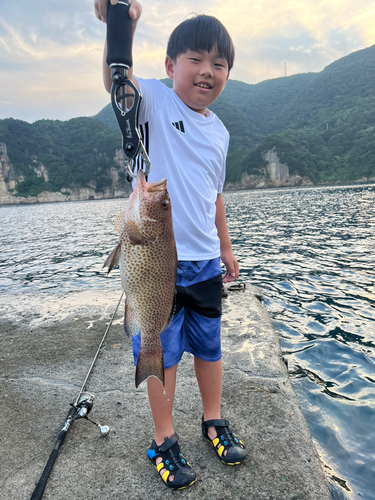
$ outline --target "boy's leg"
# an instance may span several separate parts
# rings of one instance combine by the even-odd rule
[[[203,406],[203,417],[204,421],[220,419],[221,396],[222,388],[222,361],[221,359],[215,362],[205,361],[197,357],[194,357],[195,372],[201,394]],[[207,435],[211,441],[218,436],[215,427],[212,426],[207,428]],[[223,456],[227,456],[227,450],[225,450]],[[241,446],[243,448],[242,443]]]
[[[148,395],[155,427],[155,441],[158,446],[164,443],[164,438],[166,437],[170,438],[174,433],[172,417],[172,412],[174,399],[176,379],[177,363],[175,366],[165,369],[165,387],[163,387],[159,380],[154,377],[149,377],[147,383]],[[162,476],[167,469],[163,469],[158,473]],[[173,481],[174,477],[173,475],[169,476],[169,481]],[[156,461],[157,464],[161,462],[161,456]]]
[[[205,361],[197,357],[194,357],[194,364],[196,376],[198,383],[202,399],[204,416],[205,421],[209,420],[220,419],[222,383],[222,363],[221,359],[215,362]],[[216,436],[216,432],[215,427],[210,427],[207,432],[210,439],[213,440]]]
[[[177,364],[172,367],[165,369],[165,387],[163,387],[159,380],[154,377],[149,377],[147,383],[148,395],[155,427],[155,443],[159,446],[163,443],[165,437],[171,437],[174,433],[172,418],[172,412],[174,399],[176,379]]]

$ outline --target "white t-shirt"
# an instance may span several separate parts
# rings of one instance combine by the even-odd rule
[[[174,230],[178,255],[178,259],[195,261],[212,259],[220,256],[220,247],[215,220],[217,194],[222,192],[225,176],[225,163],[229,140],[229,134],[224,125],[214,113],[210,112],[208,118],[194,111],[184,104],[174,91],[157,80],[147,80],[136,78],[143,97],[139,113],[139,124],[144,137],[144,143],[151,161],[151,170],[147,180],[151,182],[167,178],[167,187],[171,200]]]

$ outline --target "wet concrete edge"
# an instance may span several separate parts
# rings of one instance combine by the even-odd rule
[[[188,499],[323,500],[331,499],[322,467],[283,361],[278,340],[257,288],[248,285],[244,291],[231,291],[223,303],[222,341],[224,378],[223,382],[222,417],[228,419],[246,445],[249,459],[239,467],[227,467],[220,462],[206,441],[202,439],[200,428],[202,408],[194,373],[192,356],[185,354],[179,366],[174,409],[175,431],[179,434],[182,451],[199,475],[198,481],[192,488],[176,492],[166,489],[148,462],[146,452],[153,436],[153,426],[144,383],[135,390],[130,340],[124,336],[119,313],[107,337],[107,347],[99,356],[87,388],[97,396],[90,417],[111,427],[111,433],[103,439],[95,426],[81,419],[72,425],[61,448],[43,498],[58,500],[72,496],[87,499],[141,499],[151,497],[157,499],[181,495]],[[31,330],[26,323],[22,327],[0,322],[0,397],[2,401],[0,455],[3,459],[0,474],[0,490],[3,499],[22,500],[29,498],[42,472],[69,410],[69,404],[79,390],[109,321],[94,321],[90,318],[80,318],[65,324]]]

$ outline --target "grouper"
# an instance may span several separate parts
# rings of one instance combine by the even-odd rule
[[[108,273],[120,263],[121,281],[126,295],[124,325],[126,335],[135,335],[141,332],[141,344],[136,368],[135,381],[136,387],[150,376],[156,376],[164,386],[164,373],[163,356],[160,335],[169,324],[173,315],[177,268],[177,254],[172,221],[172,209],[165,179],[151,183],[146,182],[143,172],[138,172],[134,191],[129,198],[126,210],[118,215],[115,221],[115,229],[119,234],[119,243],[107,258],[104,267],[108,267]]]

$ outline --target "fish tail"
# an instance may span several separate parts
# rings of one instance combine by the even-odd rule
[[[151,351],[146,349],[141,346],[139,353],[136,367],[135,380],[135,384],[136,388],[145,380],[150,376],[154,376],[159,379],[163,386],[165,385],[164,370],[163,354],[162,349],[162,345],[156,349]]]
[[[119,261],[121,253],[121,242],[120,242],[109,255],[106,260],[103,266],[103,268],[108,266],[108,270],[107,274],[109,274],[113,268],[117,267],[119,265]]]

